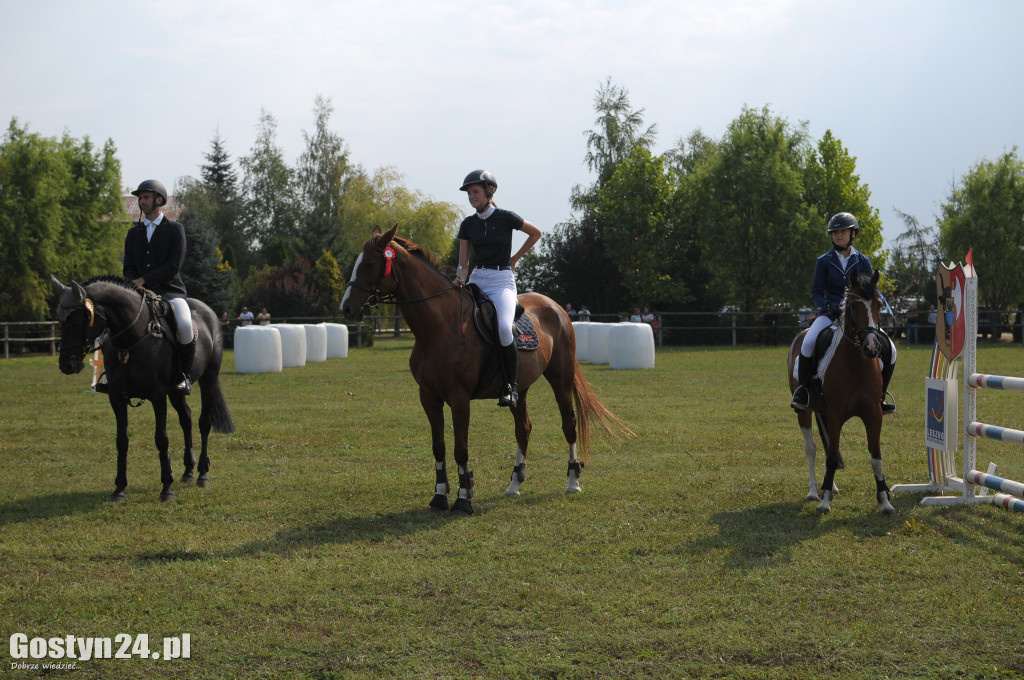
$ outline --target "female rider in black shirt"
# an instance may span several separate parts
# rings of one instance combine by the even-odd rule
[[[492,199],[498,186],[494,174],[485,170],[475,170],[467,175],[460,189],[467,192],[469,201],[476,213],[465,218],[459,228],[458,237],[460,241],[459,262],[455,283],[462,286],[469,263],[470,245],[474,254],[473,262],[474,266],[469,282],[476,284],[494,303],[497,311],[498,333],[503,368],[507,383],[498,402],[499,406],[515,407],[518,399],[517,381],[518,369],[518,355],[513,336],[514,313],[517,301],[517,289],[514,274],[516,263],[541,237],[540,229],[513,212],[497,208]],[[511,253],[513,230],[521,230],[528,238],[516,253]]]

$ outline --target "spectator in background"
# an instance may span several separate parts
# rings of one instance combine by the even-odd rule
[[[642,323],[642,318],[639,307],[635,307],[629,319],[630,322],[637,323]]]
[[[256,319],[261,326],[269,325],[271,316],[264,306],[256,317]]]
[[[569,317],[570,321],[577,321],[577,314],[576,310],[572,307],[571,303],[566,303],[565,308],[566,313]]]
[[[798,309],[798,328],[801,330],[808,327],[808,320],[813,314],[813,310],[805,304],[805,305]]]
[[[225,348],[229,349],[233,348],[233,329],[227,311],[223,311],[220,320],[220,324]]]
[[[774,304],[770,304],[767,312],[764,316],[764,320],[766,325],[766,334],[767,332],[766,343],[770,346],[774,346],[778,345],[778,316]]]
[[[659,331],[659,325],[657,317],[654,315],[649,306],[645,306],[643,314],[641,318],[642,322],[649,324],[652,328],[655,339],[657,339]]]
[[[577,320],[584,322],[590,322],[590,311],[587,305],[582,305],[580,310],[577,315]]]
[[[251,311],[249,311],[247,307],[243,306],[241,314],[238,317],[239,322],[240,320],[242,326],[249,326],[253,324],[254,317]]]
[[[908,346],[912,344],[914,345],[918,344],[918,310],[914,307],[910,307],[906,314],[907,340]]]

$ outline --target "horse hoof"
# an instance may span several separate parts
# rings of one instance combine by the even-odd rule
[[[820,497],[815,493],[810,493],[805,497],[805,502],[820,502]]]
[[[473,509],[469,500],[464,498],[458,498],[451,509],[452,516],[469,516],[473,514]]]
[[[179,482],[184,485],[189,485],[195,480],[194,475],[190,472],[188,472],[183,474]]]
[[[175,492],[169,489],[164,491],[160,494],[160,500],[163,502],[174,500],[176,496]]]
[[[125,501],[125,494],[123,490],[119,490],[112,493],[108,500],[109,502],[116,503],[120,503]]]
[[[208,488],[210,485],[210,481],[206,475],[200,475],[196,483],[198,488]]]
[[[441,494],[436,494],[429,505],[431,510],[440,511],[445,511],[449,509],[449,503],[447,497]]]
[[[889,516],[893,516],[897,514],[896,510],[892,505],[882,506],[881,510],[882,514]]]
[[[582,489],[578,484],[574,486],[568,486],[565,491],[566,494],[573,494],[582,493]]]
[[[827,502],[822,502],[816,509],[818,513],[823,515],[828,514],[831,510],[830,504],[826,503]]]

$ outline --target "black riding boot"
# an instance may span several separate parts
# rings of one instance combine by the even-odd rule
[[[189,395],[191,392],[191,384],[190,379],[193,367],[196,347],[196,340],[194,337],[191,343],[182,345],[178,345],[177,352],[180,369],[181,369],[182,379],[175,387],[176,392],[183,395]]]
[[[793,394],[791,403],[791,407],[798,412],[802,412],[808,408],[809,404],[809,395],[808,386],[810,377],[811,365],[811,359],[798,354],[797,359],[797,373],[798,385]]]
[[[498,401],[498,406],[507,406],[511,408],[515,408],[518,401],[518,389],[517,385],[518,371],[518,351],[514,341],[509,345],[500,347],[503,372],[506,379],[506,384]]]
[[[882,389],[881,402],[882,414],[886,415],[896,411],[896,407],[895,403],[887,403],[886,400],[888,393],[887,389],[892,377],[894,370],[894,364],[890,364],[887,358],[883,357],[881,373],[882,373]]]

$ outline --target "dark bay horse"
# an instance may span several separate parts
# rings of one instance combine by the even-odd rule
[[[821,501],[817,509],[821,513],[829,512],[836,489],[834,479],[836,471],[844,466],[839,443],[842,428],[846,421],[854,417],[860,418],[864,424],[876,485],[876,497],[884,514],[895,514],[889,490],[884,478],[880,447],[882,378],[878,358],[881,352],[888,352],[890,340],[880,327],[881,299],[877,286],[879,275],[876,271],[873,276],[862,274],[850,279],[836,331],[843,334],[822,380],[820,392],[815,385],[809,388],[809,408],[798,415],[810,472],[809,491],[806,500],[819,500],[815,477],[816,447],[811,429],[811,415],[813,411],[826,454],[826,472],[823,480]],[[792,343],[788,358],[790,394],[795,390],[794,363],[806,331],[800,332]]]
[[[383,234],[377,227],[362,247],[340,307],[346,318],[362,318],[364,305],[373,306],[386,299],[394,299],[416,338],[409,363],[419,389],[420,401],[430,425],[436,476],[435,495],[429,506],[440,511],[449,508],[443,409],[446,403],[451,410],[454,433],[454,459],[458,467],[459,496],[451,508],[453,513],[472,514],[473,477],[468,465],[468,437],[471,398],[498,399],[501,383],[500,371],[487,385],[477,386],[482,364],[493,349],[477,332],[471,317],[475,302],[467,289],[455,286],[437,262],[411,241],[396,237],[397,226]],[[517,406],[512,410],[517,444],[516,463],[505,495],[518,495],[525,476],[527,450],[532,427],[526,406],[529,387],[543,375],[553,389],[560,415],[563,435],[568,444],[568,482],[565,493],[581,492],[579,478],[590,446],[590,422],[595,418],[608,433],[633,435],[594,395],[576,363],[574,329],[564,310],[550,298],[534,293],[519,294],[519,300],[537,332],[540,347],[534,351],[519,351],[519,397]],[[583,458],[577,456],[577,442]]]
[[[177,380],[173,365],[174,351],[170,341],[159,331],[153,308],[143,291],[127,280],[113,276],[94,277],[83,284],[64,285],[51,275],[52,286],[59,296],[57,315],[61,325],[59,366],[62,372],[69,375],[78,373],[84,368],[84,358],[99,337],[105,356],[105,368],[108,381],[108,398],[116,420],[117,474],[111,501],[123,501],[127,480],[128,427],[127,410],[131,399],[150,400],[155,416],[155,444],[159,454],[163,487],[160,497],[163,502],[174,498],[173,477],[168,452],[166,425],[168,398],[176,411],[184,437],[184,473],[180,482],[187,484],[193,481],[196,462],[192,446],[192,417],[186,397],[172,390]],[[198,487],[208,487],[209,460],[207,446],[210,427],[222,433],[232,432],[234,428],[219,382],[219,374],[222,358],[222,339],[219,321],[213,311],[201,301],[187,298],[198,340],[191,379],[200,385],[202,410],[200,415],[201,453],[198,463]]]

